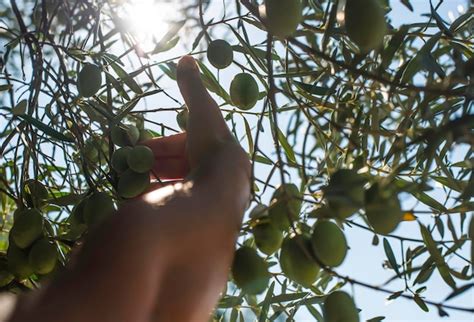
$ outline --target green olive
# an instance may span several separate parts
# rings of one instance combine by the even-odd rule
[[[176,120],[181,130],[186,131],[187,129],[189,116],[189,112],[186,108],[182,110],[176,115]]]
[[[302,5],[301,0],[265,0],[265,12],[266,22],[269,32],[278,37],[285,38],[293,34],[296,30],[302,18]]]
[[[382,189],[376,184],[366,192],[366,199],[365,214],[370,224],[376,233],[386,235],[394,231],[402,220],[403,214],[401,207],[400,202],[396,193],[390,191],[390,189]]]
[[[115,210],[113,199],[105,192],[95,192],[84,201],[85,202],[83,211],[83,215],[85,223],[90,227],[95,227],[101,223],[107,218],[111,216]]]
[[[313,251],[317,259],[318,259],[325,265],[334,267],[340,265],[343,261],[346,255],[347,249],[347,243],[344,235],[340,228],[336,224],[326,220],[319,220],[314,226],[311,238],[311,243]]]
[[[127,160],[133,148],[126,146],[128,147],[123,147],[116,150],[114,152],[112,155],[111,162],[112,168],[119,173],[123,173],[124,172],[129,168]]]
[[[149,147],[141,145],[137,145],[129,152],[127,158],[127,163],[130,169],[138,173],[148,173],[152,169],[155,159],[153,152]]]
[[[232,268],[232,274],[235,284],[247,294],[258,294],[264,291],[268,285],[270,275],[268,271],[267,265],[263,259],[259,257],[256,251],[252,248],[245,246],[238,249],[235,253]]]
[[[77,87],[80,95],[84,97],[90,97],[97,93],[101,87],[102,83],[102,74],[101,70],[98,66],[91,64],[85,64],[81,70],[78,75],[77,83]]]
[[[220,39],[211,42],[208,47],[207,52],[207,57],[210,63],[215,67],[219,69],[223,69],[227,67],[232,63],[233,59],[233,50],[231,46],[227,41]]]
[[[10,244],[7,253],[8,268],[11,273],[16,277],[21,280],[28,278],[28,277],[34,273],[33,269],[30,265],[28,259],[28,255],[27,251],[25,251],[17,247],[13,244]]]
[[[329,208],[333,210],[336,217],[343,220],[351,216],[364,205],[364,192],[365,194],[364,186],[366,182],[365,178],[359,174],[354,170],[344,169],[340,169],[331,175],[329,183],[327,186],[323,188],[324,196],[328,203]]]
[[[149,186],[150,182],[150,177],[149,173],[139,173],[132,171],[134,170],[129,169],[122,174],[119,178],[119,181],[117,190],[119,195],[124,198],[133,198],[141,194],[146,191]]]
[[[310,242],[309,238],[301,235],[298,235],[292,238],[288,238],[283,241],[280,256],[280,266],[287,277],[305,287],[310,287],[315,281],[320,270],[319,266],[311,256]]]
[[[50,273],[56,265],[57,261],[57,250],[55,245],[46,239],[40,239],[34,243],[30,251],[28,256],[29,264],[33,269],[35,273],[43,275]]]
[[[283,235],[281,231],[275,227],[272,223],[268,222],[260,222],[252,228],[252,232],[254,236],[256,247],[262,252],[268,255],[275,253],[281,246],[283,239]]]
[[[43,216],[38,210],[34,209],[30,209],[24,211],[19,215],[15,221],[13,226],[10,232],[11,237],[16,246],[22,249],[28,248],[34,241],[41,237],[43,230]]]
[[[292,222],[298,219],[299,214],[301,206],[301,200],[302,198],[298,188],[293,184],[285,184],[276,189],[273,195],[268,211],[271,222],[279,229],[283,231],[288,229],[291,225]]]
[[[385,35],[387,31],[387,24],[384,15],[384,11],[380,4],[380,0],[347,0],[345,10],[345,28],[348,35],[353,42],[356,43],[362,52],[367,52],[373,49],[376,49],[381,46]]]
[[[114,125],[111,130],[111,137],[114,144],[120,147],[130,146],[134,146],[137,142],[139,140],[140,132],[138,128],[132,125]]]
[[[358,311],[356,307],[352,298],[346,293],[342,291],[335,291],[327,296],[324,303],[324,315],[325,321],[330,322],[359,322],[359,316]]]
[[[231,83],[230,88],[230,96],[233,104],[237,107],[242,110],[249,110],[255,105],[258,100],[259,96],[259,92],[258,85],[254,78],[250,74],[244,73],[240,73],[235,76]]]

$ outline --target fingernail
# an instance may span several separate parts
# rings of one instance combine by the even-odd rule
[[[178,67],[184,70],[198,70],[197,64],[196,63],[193,57],[186,55],[181,58]]]

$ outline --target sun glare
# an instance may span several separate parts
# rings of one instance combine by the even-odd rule
[[[165,35],[168,30],[170,21],[175,16],[175,12],[172,7],[171,4],[162,0],[129,0],[124,7],[124,18],[128,23],[131,32],[134,36],[139,46],[146,52],[153,50],[157,42]]]

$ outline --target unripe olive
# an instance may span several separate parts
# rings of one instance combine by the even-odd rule
[[[387,26],[383,9],[380,4],[380,0],[347,0],[345,10],[345,28],[350,39],[355,43],[356,43],[362,52],[367,52],[382,45],[383,39],[387,31]]]
[[[357,308],[355,306],[353,299],[346,293],[342,291],[335,291],[327,296],[324,303],[324,315],[325,321],[330,322],[359,322],[359,316]]]
[[[323,188],[324,196],[328,203],[330,209],[334,211],[336,217],[340,219],[346,219],[352,215],[364,205],[364,195],[365,193],[364,186],[366,182],[365,178],[359,174],[354,170],[344,169],[340,169],[331,175],[329,183],[327,186]]]
[[[267,265],[263,259],[259,257],[256,251],[252,248],[245,246],[238,249],[235,253],[232,268],[232,274],[235,284],[247,294],[258,294],[264,291],[268,285],[270,275],[268,271]]]
[[[281,246],[283,239],[283,235],[281,231],[275,227],[272,223],[268,222],[260,222],[252,228],[252,232],[254,236],[256,247],[262,252],[268,255],[270,255],[277,251]]]
[[[149,186],[150,182],[150,177],[149,173],[137,173],[130,169],[122,174],[119,178],[119,181],[117,191],[120,196],[124,198],[132,198],[137,196],[141,194],[146,191]]]
[[[280,266],[287,277],[303,286],[308,287],[314,283],[320,270],[319,266],[311,256],[310,241],[306,236],[298,235],[292,238],[288,238],[283,241],[280,256]]]
[[[278,37],[285,38],[293,34],[296,30],[302,18],[302,5],[301,0],[265,0],[265,10],[266,22],[269,32]]]
[[[259,92],[258,85],[254,78],[250,74],[244,73],[240,73],[235,76],[231,83],[230,88],[230,96],[233,104],[240,109],[245,110],[249,110],[255,105],[258,100],[259,96]]]
[[[11,239],[12,239],[16,246],[22,249],[28,248],[31,244],[41,236],[43,232],[43,217],[39,211],[35,209],[23,210],[20,215],[18,215],[10,232]]]
[[[298,188],[293,184],[285,184],[276,189],[273,195],[268,211],[271,222],[279,229],[283,231],[288,229],[293,221],[294,221],[298,218],[301,206],[301,195]]]
[[[132,125],[114,125],[111,130],[111,137],[114,144],[121,147],[132,146],[136,144],[139,138],[140,134],[139,129]]]
[[[152,168],[155,160],[153,152],[149,147],[141,145],[137,145],[129,152],[127,158],[127,163],[130,169],[131,169],[135,172],[140,173],[148,173]]]
[[[388,189],[380,190],[379,186],[376,184],[366,192],[366,199],[365,214],[370,224],[376,233],[387,235],[394,231],[402,220],[403,213],[401,207],[400,202],[396,193],[392,192]]]
[[[216,68],[223,69],[227,67],[232,63],[233,59],[233,50],[231,46],[227,41],[220,39],[211,42],[208,47],[207,52],[207,57],[210,63]]]
[[[21,280],[25,279],[34,273],[33,269],[30,265],[28,259],[28,253],[25,251],[17,247],[13,244],[10,244],[7,253],[8,268],[12,274],[16,277]]]
[[[49,273],[53,270],[56,265],[57,259],[57,250],[55,245],[46,239],[40,239],[34,243],[30,251],[28,256],[29,264],[33,269],[35,273],[44,275]]]
[[[343,261],[346,255],[347,249],[347,243],[344,235],[340,228],[336,224],[326,220],[319,220],[315,225],[312,233],[311,240],[312,249],[316,257],[324,264],[328,266],[339,266]]]
[[[77,83],[77,87],[80,95],[84,97],[90,97],[97,93],[101,87],[102,83],[102,75],[101,70],[98,66],[91,64],[85,64],[81,70],[78,75]]]
[[[128,157],[133,149],[132,148],[127,146],[128,147],[123,147],[116,150],[114,152],[112,155],[111,162],[112,168],[119,173],[123,173],[124,172],[129,168],[128,163],[127,161]]]
[[[83,211],[84,220],[86,224],[90,227],[94,227],[101,223],[107,218],[112,215],[115,210],[113,199],[105,192],[95,192],[84,201],[85,203]]]
[[[189,111],[185,108],[178,113],[176,117],[176,120],[181,130],[185,131],[187,130],[189,115]]]

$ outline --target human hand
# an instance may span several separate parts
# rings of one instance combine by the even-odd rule
[[[207,166],[208,171],[228,170],[223,172],[222,181],[230,181],[236,172],[247,177],[248,185],[250,173],[250,165],[247,155],[236,143],[225,122],[218,106],[203,85],[197,65],[192,57],[186,56],[180,60],[177,68],[178,86],[189,110],[188,128],[186,132],[166,137],[155,138],[141,143],[152,149],[156,162],[153,169],[153,174],[161,180],[170,180],[174,182],[182,180],[192,173]],[[163,183],[158,183],[153,188],[160,187]]]

